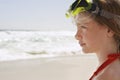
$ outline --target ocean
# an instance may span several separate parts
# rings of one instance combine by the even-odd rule
[[[75,33],[74,31],[0,31],[0,61],[8,61],[13,60],[24,59],[46,57],[50,57],[63,56],[67,56],[80,55],[81,53],[81,49],[77,41],[74,37]]]

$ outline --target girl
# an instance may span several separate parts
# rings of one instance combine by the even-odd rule
[[[77,32],[75,36],[77,40],[78,40],[83,52],[87,54],[90,53],[94,53],[97,55],[99,63],[99,67],[98,68],[94,73],[89,80],[120,80],[120,1],[118,0],[92,0],[94,1],[88,0],[76,0],[70,7],[67,14],[65,15],[68,17],[72,17],[77,27]]]

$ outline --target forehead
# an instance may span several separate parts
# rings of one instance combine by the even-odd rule
[[[97,16],[95,15],[79,14],[78,15],[74,17],[75,26],[76,25],[78,26],[76,27],[83,26],[89,27],[89,29],[94,29],[92,28],[100,30],[103,29],[107,28],[107,29],[109,28],[105,25],[101,24],[100,23],[96,21]]]
[[[75,24],[77,27],[82,26],[88,27],[91,28],[102,28],[103,26],[104,25],[100,25],[97,21],[96,23],[95,19],[90,17],[90,16],[82,18],[78,16],[76,16],[75,21],[76,19]]]
[[[85,23],[90,21],[94,19],[95,17],[95,15],[93,14],[88,13],[90,12],[84,12],[82,13],[81,13],[75,16],[74,18],[76,23],[81,23],[85,22]]]
[[[92,21],[94,21],[94,16],[89,14],[83,14],[85,13],[81,14],[83,13],[79,14],[78,15],[74,17],[74,20],[75,24],[84,24],[88,23]]]

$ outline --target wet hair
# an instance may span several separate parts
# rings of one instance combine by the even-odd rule
[[[78,14],[78,17],[82,18],[80,16],[84,14],[86,16],[93,15],[89,17],[92,18],[98,23],[102,25],[108,25],[106,26],[114,32],[114,38],[118,46],[118,52],[120,52],[120,0],[92,0],[94,1],[92,2],[97,1],[97,4],[98,2],[101,9],[102,11],[103,9],[103,12],[98,14],[95,14],[88,11],[84,12]],[[109,16],[107,13],[107,12],[111,14]],[[76,17],[75,15],[74,19]],[[102,16],[103,15],[105,16]],[[105,17],[106,16],[108,17]]]
[[[108,19],[103,16],[97,16],[94,18],[95,20],[96,21],[102,25],[108,25],[106,26],[114,32],[114,38],[118,46],[118,52],[120,52],[120,1],[118,0],[99,0],[99,4],[103,10],[104,9],[106,11],[112,13],[113,15],[114,13],[113,18]]]

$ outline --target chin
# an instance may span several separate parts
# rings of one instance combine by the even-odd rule
[[[84,54],[90,54],[90,52],[85,52],[83,51]]]
[[[82,52],[85,54],[88,54],[93,53],[93,52],[89,50],[84,50],[83,48]]]
[[[83,54],[93,54],[93,52],[83,52]]]

